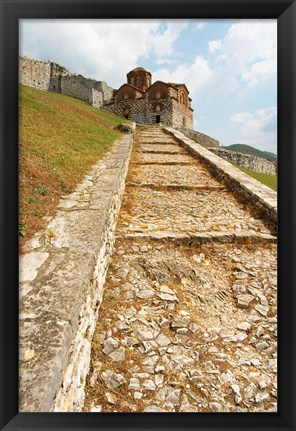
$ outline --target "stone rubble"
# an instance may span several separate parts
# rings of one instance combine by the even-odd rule
[[[84,411],[126,412],[274,412],[277,408],[277,307],[277,281],[276,242],[265,240],[259,234],[272,235],[267,221],[261,218],[251,209],[242,204],[226,189],[211,190],[212,185],[220,185],[197,159],[186,153],[177,141],[157,128],[142,127],[132,157],[128,180],[139,185],[126,188],[116,233],[117,237],[106,280],[104,296],[92,345],[92,364],[87,384]],[[210,189],[197,191],[166,189],[167,184],[204,186]],[[252,233],[254,240],[232,240],[234,233]],[[201,232],[209,234],[204,242],[193,242],[192,235]],[[154,189],[144,185],[153,182],[164,189]],[[176,240],[181,233],[187,239],[180,243]],[[222,241],[219,235],[222,231],[228,234]],[[153,232],[165,233],[157,238],[153,236]]]

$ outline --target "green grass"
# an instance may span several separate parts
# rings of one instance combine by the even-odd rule
[[[242,167],[238,165],[234,164],[234,166],[235,166],[242,171],[262,183],[269,187],[275,191],[277,191],[277,174],[271,175],[273,174],[270,174],[258,173],[249,169]]]
[[[43,91],[20,85],[19,99],[20,103],[20,134],[19,153],[20,175],[20,236],[29,237],[46,224],[42,216],[54,216],[57,204],[61,196],[72,191],[94,163],[110,150],[115,139],[122,134],[113,128],[124,120],[110,113],[92,107],[83,101],[56,93]]]

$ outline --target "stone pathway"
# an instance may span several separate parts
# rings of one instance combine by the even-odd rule
[[[242,204],[220,183],[215,180],[201,164],[184,150],[175,139],[156,127],[140,127],[133,152],[116,233],[115,247],[109,268],[98,323],[93,341],[91,367],[87,383],[84,411],[111,412],[272,412],[277,410],[276,279],[276,239],[271,234],[268,223]]]

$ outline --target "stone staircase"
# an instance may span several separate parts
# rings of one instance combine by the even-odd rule
[[[201,159],[194,157],[178,139],[159,127],[138,126],[117,227],[115,245],[106,280],[103,299],[92,345],[91,367],[87,382],[84,411],[126,412],[274,412],[277,408],[276,377],[276,301],[277,295],[276,273],[277,267],[274,223],[258,206],[247,203],[231,191],[227,182],[221,182],[211,174]],[[250,188],[261,187],[252,182]],[[262,195],[268,193],[262,185]],[[272,199],[266,205],[273,206]]]

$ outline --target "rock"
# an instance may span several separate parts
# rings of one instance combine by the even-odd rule
[[[165,367],[161,365],[159,365],[155,367],[155,371],[156,373],[163,372],[165,371]]]
[[[155,294],[156,293],[152,290],[141,290],[140,292],[136,294],[137,297],[141,299],[148,299],[154,296]]]
[[[93,387],[95,386],[99,375],[102,367],[102,363],[101,362],[97,362],[94,367],[92,375],[90,379],[90,386]]]
[[[165,293],[157,293],[157,296],[161,299],[167,301],[172,301],[172,302],[174,301],[179,302],[179,301],[176,295],[172,295]]]
[[[144,412],[166,412],[168,411],[156,405],[150,405],[146,407],[143,411]]]
[[[165,400],[166,403],[170,403],[174,405],[174,406],[178,404],[179,404],[180,400],[181,389],[173,388],[171,387],[167,387],[167,390]]]
[[[251,384],[247,386],[244,390],[244,397],[248,400],[250,400],[254,395],[256,391],[256,385],[252,382],[253,383],[249,383]]]
[[[125,340],[127,345],[133,346],[139,344],[139,342],[136,338],[132,337],[126,337],[126,339]]]
[[[223,412],[223,407],[220,403],[216,402],[210,402],[209,405],[209,407],[212,411],[217,412]]]
[[[250,330],[251,326],[252,325],[248,322],[242,322],[237,325],[237,329],[244,331],[246,331],[246,332]]]
[[[261,351],[266,349],[270,346],[269,345],[267,342],[263,341],[264,342],[257,343],[256,346],[257,350]]]
[[[262,315],[266,317],[269,311],[269,306],[265,305],[264,305],[259,304],[255,306],[255,310],[259,312]]]
[[[260,403],[264,401],[267,401],[270,397],[269,393],[267,392],[258,392],[255,396],[255,401],[256,403]]]
[[[261,363],[259,359],[257,358],[252,358],[250,361],[251,365],[255,366],[259,366]]]
[[[207,331],[208,334],[216,334],[220,332],[221,330],[221,328],[215,327],[211,327],[213,328],[208,328]]]
[[[139,391],[135,391],[134,394],[134,399],[141,399],[143,397],[143,393]]]
[[[138,327],[135,332],[137,337],[142,340],[152,340],[154,337],[153,332],[146,327]]]
[[[143,252],[147,252],[149,250],[147,246],[144,245],[140,247],[140,251]]]
[[[172,321],[171,323],[171,327],[174,328],[187,328],[190,323],[190,318],[182,317],[175,317]]]
[[[172,289],[165,285],[161,285],[160,288],[159,288],[162,293],[166,293],[171,295],[175,295],[176,292]]]
[[[157,362],[159,358],[158,355],[154,355],[149,357],[143,361],[143,364],[149,366],[155,366],[155,365]]]
[[[121,321],[117,323],[116,322],[115,326],[118,331],[129,331],[130,329],[129,325],[128,325],[125,323]]]
[[[198,411],[197,407],[193,406],[189,403],[188,398],[185,394],[184,396],[183,394],[181,404],[179,411],[182,412],[196,412]]]
[[[266,389],[267,385],[266,381],[261,380],[258,384],[260,389],[262,390]]]
[[[187,366],[188,365],[192,365],[196,362],[191,358],[189,358],[185,356],[177,355],[172,355],[172,359],[175,363]]]
[[[155,384],[159,387],[161,387],[163,384],[164,379],[164,375],[160,374],[156,374],[154,380],[155,378]]]
[[[102,406],[98,405],[99,406],[93,406],[90,411],[91,412],[102,412]]]
[[[237,332],[239,333],[235,334],[236,340],[239,341],[243,341],[247,338],[247,334],[244,332]]]
[[[133,129],[132,125],[125,123],[121,123],[114,128],[116,129],[123,133],[133,133]]]
[[[107,392],[106,391],[105,396],[107,400],[110,404],[116,404],[117,400],[117,399],[114,394],[110,393],[111,392]]]
[[[128,388],[129,389],[135,390],[138,391],[140,390],[140,384],[138,379],[136,378],[131,378],[130,381]]]
[[[160,334],[155,340],[157,343],[159,345],[163,347],[164,347],[168,346],[171,342],[171,340],[169,338],[162,334]]]
[[[238,295],[237,300],[237,304],[239,308],[248,308],[248,307],[250,303],[254,298],[252,295],[246,294],[240,294],[242,295]]]
[[[122,375],[114,372],[110,370],[106,370],[106,371],[102,373],[102,379],[103,379],[106,386],[110,389],[118,388],[119,387],[126,383],[126,381]]]
[[[269,372],[273,373],[277,373],[277,359],[269,359],[265,361],[264,364],[265,370],[266,368]]]
[[[154,349],[158,347],[158,346],[156,342],[152,340],[153,341],[144,341],[142,342],[143,348],[141,345],[141,352],[144,353],[149,353],[153,351]]]
[[[125,349],[124,347],[120,347],[118,350],[114,351],[113,352],[109,354],[109,356],[112,360],[117,362],[126,360],[125,359]]]
[[[231,387],[232,390],[234,394],[234,399],[236,404],[239,404],[242,400],[241,394],[240,393],[240,389],[238,385],[234,384]]]
[[[156,388],[156,387],[153,381],[148,379],[144,381],[142,385],[144,390],[154,391]]]
[[[233,373],[229,370],[228,370],[224,372],[223,372],[220,377],[221,381],[224,382],[230,382],[234,380],[235,378]]]
[[[129,269],[125,267],[121,267],[118,271],[118,273],[117,273],[119,277],[125,279],[130,271]]]
[[[118,346],[118,342],[114,339],[110,337],[103,341],[104,347],[103,352],[107,355],[117,348]]]

